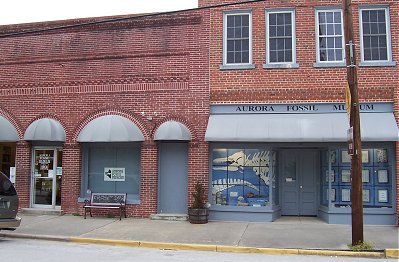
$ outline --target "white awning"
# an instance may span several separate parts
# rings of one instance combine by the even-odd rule
[[[144,137],[142,133],[138,127],[130,120],[124,117],[117,115],[105,115],[97,118],[88,123],[82,130],[79,135],[77,141],[80,142],[131,142],[144,141]]]
[[[173,140],[186,141],[190,141],[191,139],[191,134],[188,128],[183,124],[179,122],[175,121],[168,121],[160,125],[156,131],[154,136],[154,140]]]
[[[59,122],[53,119],[47,118],[43,118],[37,120],[30,124],[26,131],[24,135],[24,140],[41,141],[59,141],[64,142],[66,138],[65,131],[62,126]]]
[[[223,114],[210,116],[205,136],[206,141],[259,142],[346,142],[349,125],[346,113],[332,113],[330,114]],[[360,113],[362,141],[398,141],[398,128],[393,113]]]
[[[0,141],[5,142],[14,142],[19,141],[19,137],[17,131],[13,125],[5,118],[1,116],[0,117]]]

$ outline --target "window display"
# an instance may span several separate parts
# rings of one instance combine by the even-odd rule
[[[241,206],[251,206],[256,207],[269,206],[270,196],[270,187],[275,178],[273,172],[275,161],[275,152],[264,149],[237,149],[215,148],[212,154],[212,203],[218,205]]]

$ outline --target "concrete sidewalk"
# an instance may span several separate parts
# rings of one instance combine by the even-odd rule
[[[213,221],[203,225],[193,225],[186,221],[173,221],[127,218],[120,221],[116,218],[95,217],[86,219],[80,216],[65,215],[61,216],[39,215],[27,215],[21,214],[22,220],[21,226],[13,232],[4,231],[0,232],[0,236],[51,239],[91,243],[104,243],[128,245],[137,243],[142,246],[150,245],[152,247],[178,249],[188,249],[211,250],[215,247],[226,247],[225,251],[238,252],[250,249],[257,251],[263,248],[282,250],[276,253],[286,253],[287,249],[298,250],[331,251],[349,251],[347,244],[351,243],[351,225],[333,225],[327,224],[315,218],[302,218],[285,217],[271,223],[235,222],[227,222]],[[393,254],[397,254],[399,246],[399,228],[395,226],[364,226],[364,240],[374,243],[375,249],[381,251],[393,249]]]

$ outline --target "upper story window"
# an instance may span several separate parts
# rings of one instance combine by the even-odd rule
[[[266,59],[266,63],[263,68],[277,67],[280,68],[286,68],[299,67],[296,63],[295,46],[295,12],[293,9],[273,10],[266,10],[266,52],[267,50]]]
[[[336,9],[317,9],[316,12],[316,48],[317,46],[316,62],[315,66],[345,66],[344,55],[344,50],[343,19],[342,10]]]
[[[223,27],[223,64],[220,69],[228,69],[253,68],[252,61],[252,15],[250,11],[240,11],[230,12],[224,12]]]
[[[389,11],[388,7],[371,7],[369,8],[360,8],[359,17],[360,23],[361,45],[361,65],[369,65],[373,66],[380,65],[396,65],[392,62],[391,51],[389,17]]]

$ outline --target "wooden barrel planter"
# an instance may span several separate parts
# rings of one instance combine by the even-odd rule
[[[204,224],[208,223],[208,216],[209,214],[208,209],[200,209],[190,208],[189,210],[188,208],[189,221],[190,223],[195,224]]]

